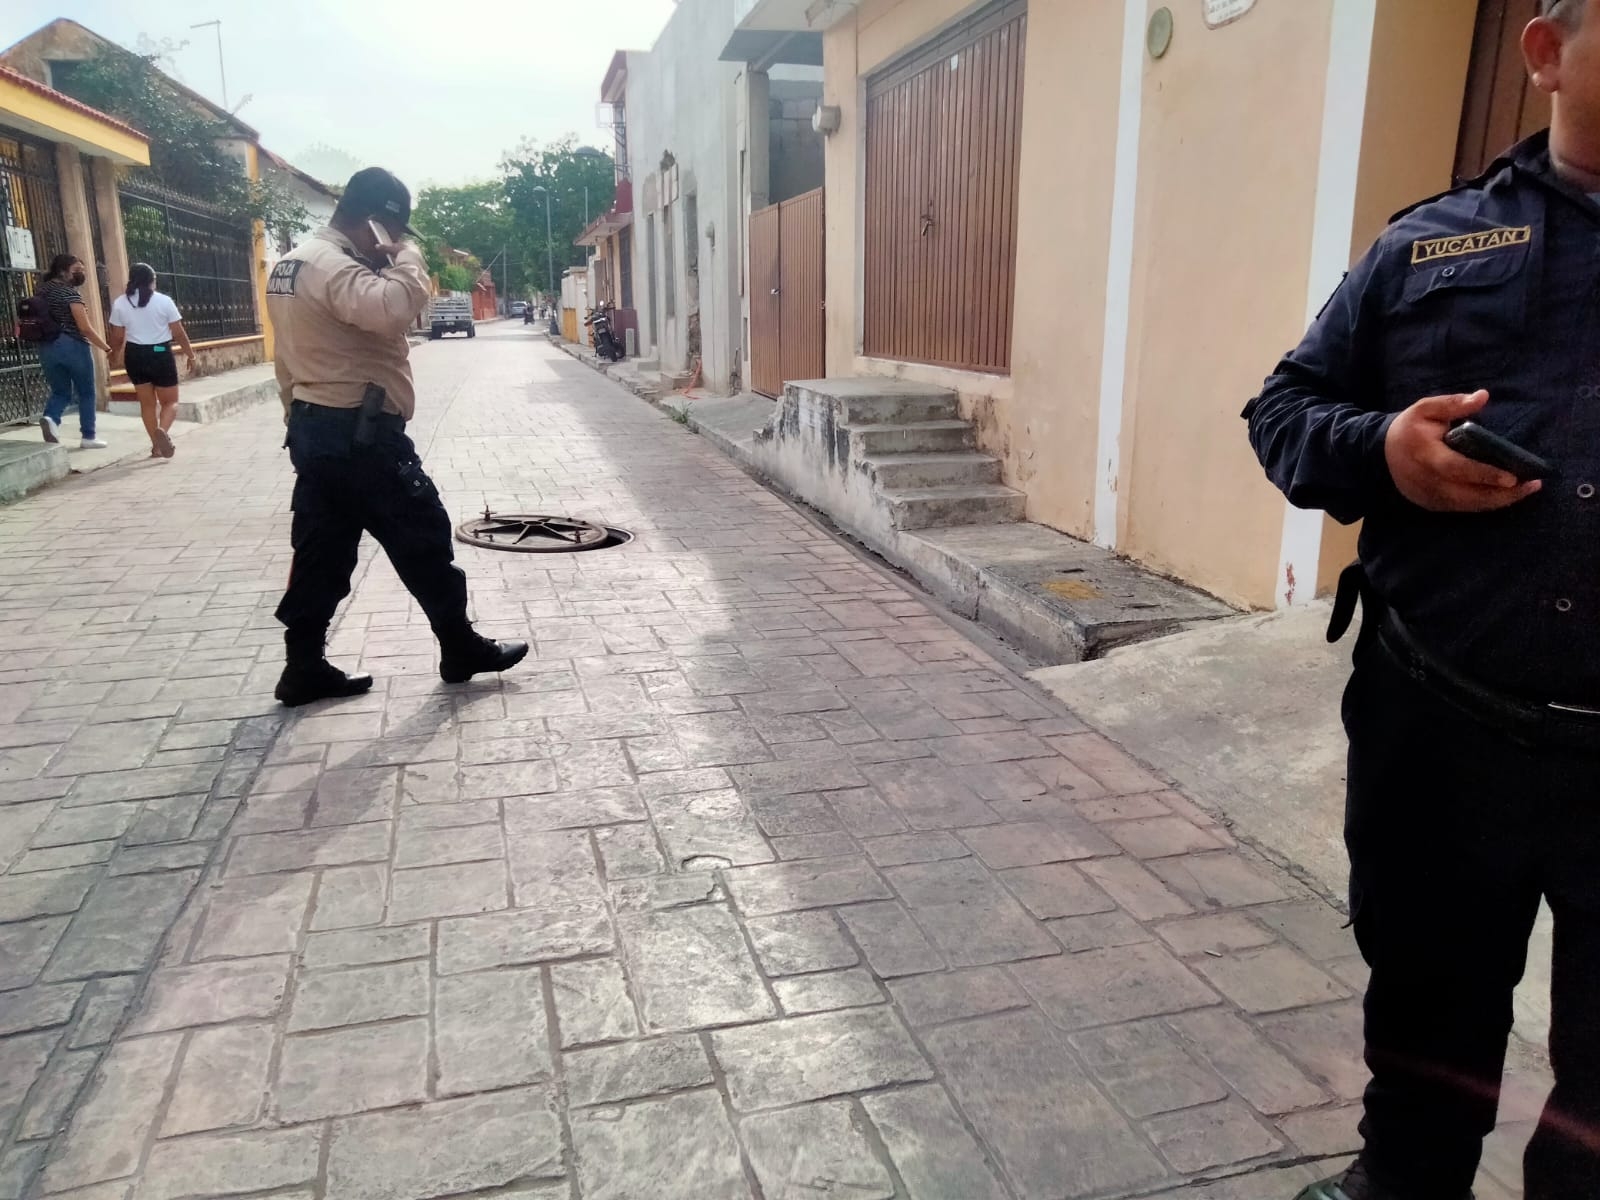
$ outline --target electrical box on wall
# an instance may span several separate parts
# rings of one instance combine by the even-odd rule
[[[814,131],[825,136],[830,136],[840,129],[842,121],[842,113],[840,107],[828,105],[820,105],[813,114],[812,123]]]

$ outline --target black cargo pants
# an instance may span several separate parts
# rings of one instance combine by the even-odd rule
[[[1591,1200],[1600,1195],[1600,756],[1522,746],[1455,709],[1415,682],[1372,637],[1362,637],[1342,708],[1350,743],[1346,828],[1355,934],[1372,972],[1365,1003],[1365,1057],[1372,1072],[1361,1129],[1368,1165],[1407,1200],[1464,1200],[1480,1161],[1483,1138],[1494,1128],[1513,1009],[1511,996],[1524,971],[1528,942],[1542,896],[1554,911],[1553,1027],[1549,1046],[1557,1082],[1525,1160],[1525,1200]]]
[[[398,416],[382,415],[371,446],[354,444],[359,411],[326,408],[296,401],[291,407],[286,441],[297,476],[293,493],[291,537],[294,555],[289,584],[275,615],[285,626],[290,661],[320,658],[335,608],[348,594],[363,531],[371,534],[384,549],[402,582],[420,604],[440,642],[449,647],[471,637],[465,577],[453,561],[452,527],[447,513]]]

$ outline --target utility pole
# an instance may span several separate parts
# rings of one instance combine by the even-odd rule
[[[221,19],[194,24],[191,29],[211,27],[215,28],[222,97],[222,107],[226,110],[228,106],[227,90],[221,33]]]
[[[553,261],[553,238],[551,216],[551,206],[552,198],[549,190],[542,185],[534,187],[533,192],[544,196],[547,222],[547,262],[552,309],[551,328],[553,333],[558,331],[555,313],[559,306],[559,296],[556,291]]]

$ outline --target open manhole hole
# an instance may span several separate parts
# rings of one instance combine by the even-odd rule
[[[627,544],[634,536],[626,530],[568,517],[542,514],[515,514],[495,513],[486,508],[483,515],[456,527],[456,539],[464,543],[494,550],[529,553],[568,553],[604,549]]]

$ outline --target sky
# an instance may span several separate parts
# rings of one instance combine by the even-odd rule
[[[191,25],[220,18],[229,107],[260,132],[263,145],[292,162],[320,144],[336,148],[364,165],[386,165],[414,188],[493,178],[501,155],[526,137],[545,142],[570,133],[609,152],[611,137],[596,126],[600,84],[616,49],[648,49],[674,9],[674,0],[607,0],[602,4],[557,0],[473,0],[469,3],[411,0],[167,0],[156,5],[116,0],[72,0],[60,9],[28,4],[0,4],[0,46],[8,46],[59,15],[68,17],[133,50],[142,35],[155,41],[187,42],[164,68],[212,100],[222,101],[215,28],[190,29]]]

